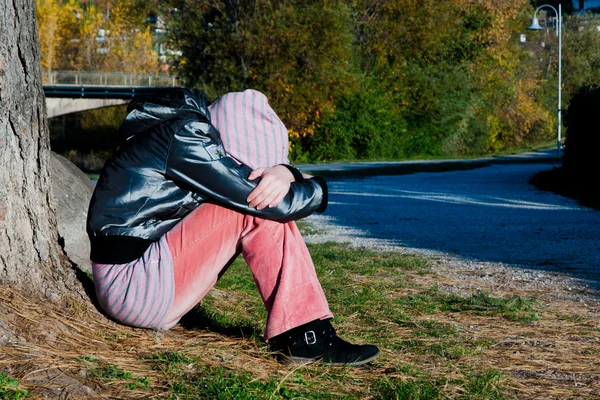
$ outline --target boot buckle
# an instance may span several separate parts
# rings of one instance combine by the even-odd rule
[[[309,331],[305,332],[304,337],[305,335],[305,340],[306,344],[311,345],[315,344],[317,340],[316,337],[315,332],[311,330],[312,331]]]

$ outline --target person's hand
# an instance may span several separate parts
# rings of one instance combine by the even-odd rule
[[[274,207],[278,205],[289,191],[290,185],[294,180],[293,174],[284,166],[278,165],[273,167],[256,169],[251,172],[248,178],[250,181],[261,177],[261,180],[254,190],[249,195],[247,199],[250,207],[260,210],[266,207]]]

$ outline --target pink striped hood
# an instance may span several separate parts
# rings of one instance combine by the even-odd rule
[[[279,164],[289,164],[289,142],[287,129],[268,103],[266,96],[260,92],[250,89],[243,92],[233,92],[225,94],[208,107],[211,115],[211,122],[219,132],[225,149],[228,154],[242,163],[253,168],[273,166]]]

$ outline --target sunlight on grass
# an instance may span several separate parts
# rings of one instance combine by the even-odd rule
[[[88,356],[78,357],[78,360],[83,363],[86,367],[90,376],[100,378],[101,380],[119,382],[123,384],[124,388],[129,390],[150,389],[150,382],[148,377],[135,377],[133,374],[122,369],[116,365],[111,363],[103,363],[99,360]]]
[[[410,295],[397,301],[400,305],[420,314],[431,314],[442,311],[461,312],[470,312],[480,315],[499,315],[511,320],[526,323],[536,321],[538,317],[535,306],[538,304],[534,299],[525,299],[518,296],[512,296],[501,298],[495,298],[491,294],[479,292],[470,296],[462,296],[440,292],[436,286],[424,292],[416,295]]]
[[[370,364],[360,368],[317,365],[304,366],[279,364],[262,337],[267,316],[249,268],[241,258],[235,262],[209,294],[169,332],[159,332],[122,326],[73,300],[57,305],[40,302],[9,287],[0,290],[0,307],[9,306],[0,317],[16,326],[27,339],[26,348],[19,343],[4,346],[0,360],[4,368],[0,374],[0,399],[51,398],[69,389],[74,399],[87,394],[104,398],[231,399],[467,399],[542,398],[550,392],[556,398],[586,398],[595,393],[600,325],[593,307],[564,298],[572,292],[490,286],[480,279],[481,271],[453,271],[454,266],[442,260],[398,253],[373,251],[342,244],[327,243],[309,246],[318,275],[334,315],[333,325],[342,338],[355,343],[372,343],[379,346],[382,354]]]
[[[28,391],[20,388],[17,380],[9,378],[6,373],[0,372],[0,400],[18,400],[27,397]]]
[[[411,367],[410,374],[414,379],[387,377],[357,383],[347,369],[327,370],[327,374],[318,373],[326,367],[318,366],[297,370],[283,382],[274,380],[256,382],[251,376],[224,369],[207,369],[198,364],[193,367],[195,373],[177,377],[170,390],[178,398],[191,398],[194,394],[217,398],[248,398],[309,398],[313,399],[364,398],[349,388],[366,386],[373,399],[429,399],[446,398],[448,386],[465,394],[462,398],[501,398],[501,374],[493,369],[478,375],[468,370],[468,358],[477,356],[492,345],[488,340],[465,337],[461,327],[426,316],[436,314],[469,313],[520,322],[535,320],[534,300],[514,297],[502,298],[483,293],[466,296],[444,293],[435,287],[424,290],[414,281],[415,277],[434,273],[428,260],[422,257],[397,253],[384,253],[332,243],[309,246],[316,269],[335,315],[334,323],[341,336],[351,341],[376,343],[394,359],[394,353],[433,357],[453,363],[449,368],[463,371],[460,378],[447,382],[428,375],[415,366]],[[195,310],[196,319],[207,319],[219,329],[237,328],[254,330],[253,341],[266,352],[266,346],[259,340],[266,316],[250,271],[242,259],[235,262],[217,284],[216,288]],[[164,356],[154,356],[153,363],[178,364],[177,360]],[[180,368],[170,367],[165,370],[181,372]],[[180,354],[188,365],[191,360]],[[326,395],[322,390],[323,386],[329,388]]]

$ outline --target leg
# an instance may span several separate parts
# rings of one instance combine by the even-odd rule
[[[203,204],[167,233],[166,237],[173,260],[175,288],[174,300],[163,325],[166,330],[174,325],[181,317],[198,303],[215,284],[222,270],[239,248],[252,270],[257,287],[265,304],[268,314],[266,339],[310,320],[332,317],[324,295],[316,276],[310,255],[294,223],[283,224],[246,215],[212,204]]]
[[[203,204],[187,216],[165,235],[173,260],[175,291],[172,305],[164,320],[163,329],[168,329],[175,325],[181,317],[194,307],[208,292],[215,284],[221,271],[234,256],[238,245],[242,215],[211,204]]]
[[[316,275],[313,263],[304,241],[294,222],[282,224],[277,222],[251,217],[246,217],[247,223],[241,240],[242,248],[242,255],[252,270],[255,281],[268,313],[268,317],[265,331],[265,340],[298,326],[314,320],[332,318],[324,293]]]

